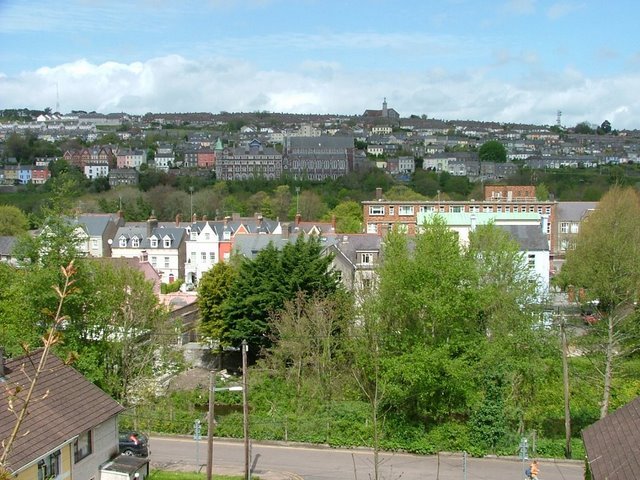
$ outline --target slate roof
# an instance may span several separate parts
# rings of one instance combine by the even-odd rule
[[[0,236],[0,256],[11,256],[14,248],[17,242],[17,237],[13,236]]]
[[[556,222],[567,221],[571,221],[578,222],[582,220],[589,210],[597,209],[598,202],[558,202],[556,213]]]
[[[640,445],[640,396],[634,400],[586,428],[582,433],[586,451],[588,463],[592,474],[592,480],[635,480],[639,477],[640,467],[640,457],[638,453],[638,445]]]
[[[542,230],[540,226],[532,225],[498,225],[496,226],[508,232],[514,240],[516,240],[520,246],[520,251],[549,251],[549,242],[546,234]]]
[[[357,254],[360,252],[373,252],[380,253],[382,244],[382,237],[377,234],[368,234],[352,234],[338,235],[334,248],[353,265],[357,265]]]
[[[255,258],[257,254],[271,243],[279,250],[289,243],[295,243],[298,237],[298,233],[292,233],[288,235],[274,234],[245,234],[234,237],[233,251],[251,259]],[[337,238],[334,234],[320,237],[321,245],[325,248],[335,243]],[[306,234],[304,238],[309,238]]]
[[[72,367],[65,364],[54,355],[48,355],[45,367],[35,388],[30,407],[8,458],[9,467],[14,471],[18,470],[84,432],[102,423],[125,409],[99,388],[90,382]],[[29,357],[23,356],[5,361],[5,375],[0,381],[0,386],[9,388],[19,385],[24,389],[19,396],[23,398],[29,387],[29,378],[33,376],[36,368],[42,356],[43,350],[39,349]],[[9,437],[15,422],[15,415],[9,411],[7,389],[0,387],[0,439],[4,440]],[[20,402],[14,402],[18,407]]]
[[[89,236],[102,236],[110,222],[117,223],[117,215],[109,214],[91,214],[87,215],[80,215],[79,217],[71,219],[72,224],[82,226]]]
[[[290,149],[294,152],[299,149],[307,149],[311,150],[324,149],[345,149],[354,148],[354,138],[351,136],[328,136],[324,135],[319,137],[290,137],[288,140]]]

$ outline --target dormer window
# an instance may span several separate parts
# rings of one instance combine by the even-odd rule
[[[224,231],[223,235],[223,239],[226,240],[230,240],[231,234],[231,232],[229,231]]]
[[[140,245],[140,239],[137,237],[133,237],[131,242],[131,246],[134,248],[138,248]]]
[[[158,239],[156,237],[152,237],[150,240],[150,244],[151,248],[157,248],[158,246]]]
[[[190,240],[196,240],[197,238],[197,232],[196,232],[192,230],[190,233]]]
[[[171,246],[171,239],[169,238],[165,238],[163,242],[164,249],[165,248],[170,248]]]
[[[127,241],[125,237],[120,237],[118,245],[123,248],[126,247],[127,243]]]

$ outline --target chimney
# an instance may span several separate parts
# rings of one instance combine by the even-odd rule
[[[297,213],[295,217],[295,224],[297,228],[301,222],[301,214],[299,213]]]
[[[208,221],[208,217],[207,215],[203,215],[202,220],[203,222],[207,222]]]
[[[224,227],[227,227],[228,223],[230,219],[230,217],[229,216],[225,216],[224,219]]]
[[[334,233],[336,230],[336,216],[334,215],[332,215],[331,222],[332,227],[331,228]]]
[[[290,224],[287,222],[282,224],[282,238],[285,239],[289,239],[290,229]]]
[[[147,250],[144,250],[139,253],[141,253],[140,260],[141,264],[143,262],[148,262],[148,255],[146,251]]]
[[[196,223],[197,221],[197,216],[194,212],[192,215],[192,223]]]
[[[177,214],[175,218],[176,227],[179,227],[181,222],[181,215],[179,214]]]
[[[376,200],[381,201],[382,199],[382,189],[381,187],[377,187],[375,191]]]

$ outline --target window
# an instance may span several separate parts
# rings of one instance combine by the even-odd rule
[[[157,248],[158,246],[158,239],[154,237],[153,236],[150,240],[150,244],[151,248]]]
[[[560,227],[560,232],[563,233],[569,233],[569,222],[561,222]]]
[[[140,239],[137,237],[133,237],[132,239],[131,246],[135,248],[139,247],[140,245]]]
[[[119,247],[126,247],[127,241],[125,237],[121,237],[119,240],[119,244],[118,242]]]
[[[542,214],[543,210],[542,207],[537,207],[537,212],[538,214]]]
[[[205,232],[204,236],[205,240],[210,240],[210,234],[209,232]]]
[[[157,258],[156,256],[152,256],[151,259],[151,265],[154,267],[158,266],[157,265]]]
[[[488,213],[493,212],[493,206],[485,206],[484,208],[483,206],[483,211]]]
[[[203,262],[206,261],[207,256],[206,252],[201,252],[201,259]]]
[[[215,262],[216,256],[215,252],[210,252],[209,255],[209,259],[211,262]]]
[[[510,213],[511,211],[511,207],[509,206],[505,206],[505,213]]]
[[[374,233],[372,234],[378,233],[377,230],[377,224],[373,223],[368,223],[367,226],[367,233]]]
[[[60,458],[61,454],[60,449],[38,462],[38,480],[45,480],[50,478],[54,478],[60,474]]]
[[[79,435],[77,439],[74,442],[74,462],[77,463],[81,460],[86,457],[92,453],[92,434],[91,430]]]
[[[195,263],[196,261],[196,257],[197,253],[195,252],[191,252],[190,254],[190,258],[189,262],[191,263]]]
[[[551,214],[551,207],[546,207],[545,211],[546,211],[547,214]]]
[[[360,254],[360,263],[364,265],[372,265],[373,263],[374,258],[374,254],[369,252],[364,252]]]
[[[528,268],[530,269],[534,269],[535,267],[535,254],[528,254]]]
[[[389,215],[393,216],[394,214],[395,216],[395,206],[389,206]]]
[[[170,264],[170,258],[168,257],[164,257],[164,268],[169,268]]]
[[[451,207],[452,214],[453,213],[461,213],[464,211],[463,207],[458,205],[455,205]]]
[[[164,248],[170,248],[171,246],[171,239],[169,238],[165,238],[163,244]]]
[[[579,233],[579,223],[575,222],[572,222],[570,226],[570,231],[572,234],[576,234]]]
[[[93,249],[97,249],[98,247],[98,240],[96,239],[92,239],[91,244]]]
[[[435,212],[435,207],[431,205],[420,206],[420,212],[422,213]]]
[[[385,214],[385,210],[384,206],[377,205],[373,205],[369,207],[369,214],[372,215],[383,215]]]
[[[399,209],[398,214],[401,216],[409,216],[414,214],[414,207],[410,205],[406,205],[404,206],[399,206]]]
[[[474,205],[473,205],[469,207],[469,212],[472,213],[479,213],[480,211],[480,206]]]

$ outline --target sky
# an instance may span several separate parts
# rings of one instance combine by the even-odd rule
[[[138,114],[180,112],[273,112],[360,115],[367,109],[381,109],[384,100],[403,117],[415,115],[445,120],[470,120],[555,125],[560,110],[562,126],[570,127],[584,121],[597,125],[608,119],[614,129],[640,129],[640,2],[633,0],[602,1],[582,0],[277,0],[0,0],[0,108],[50,109],[64,113],[76,110]]]

